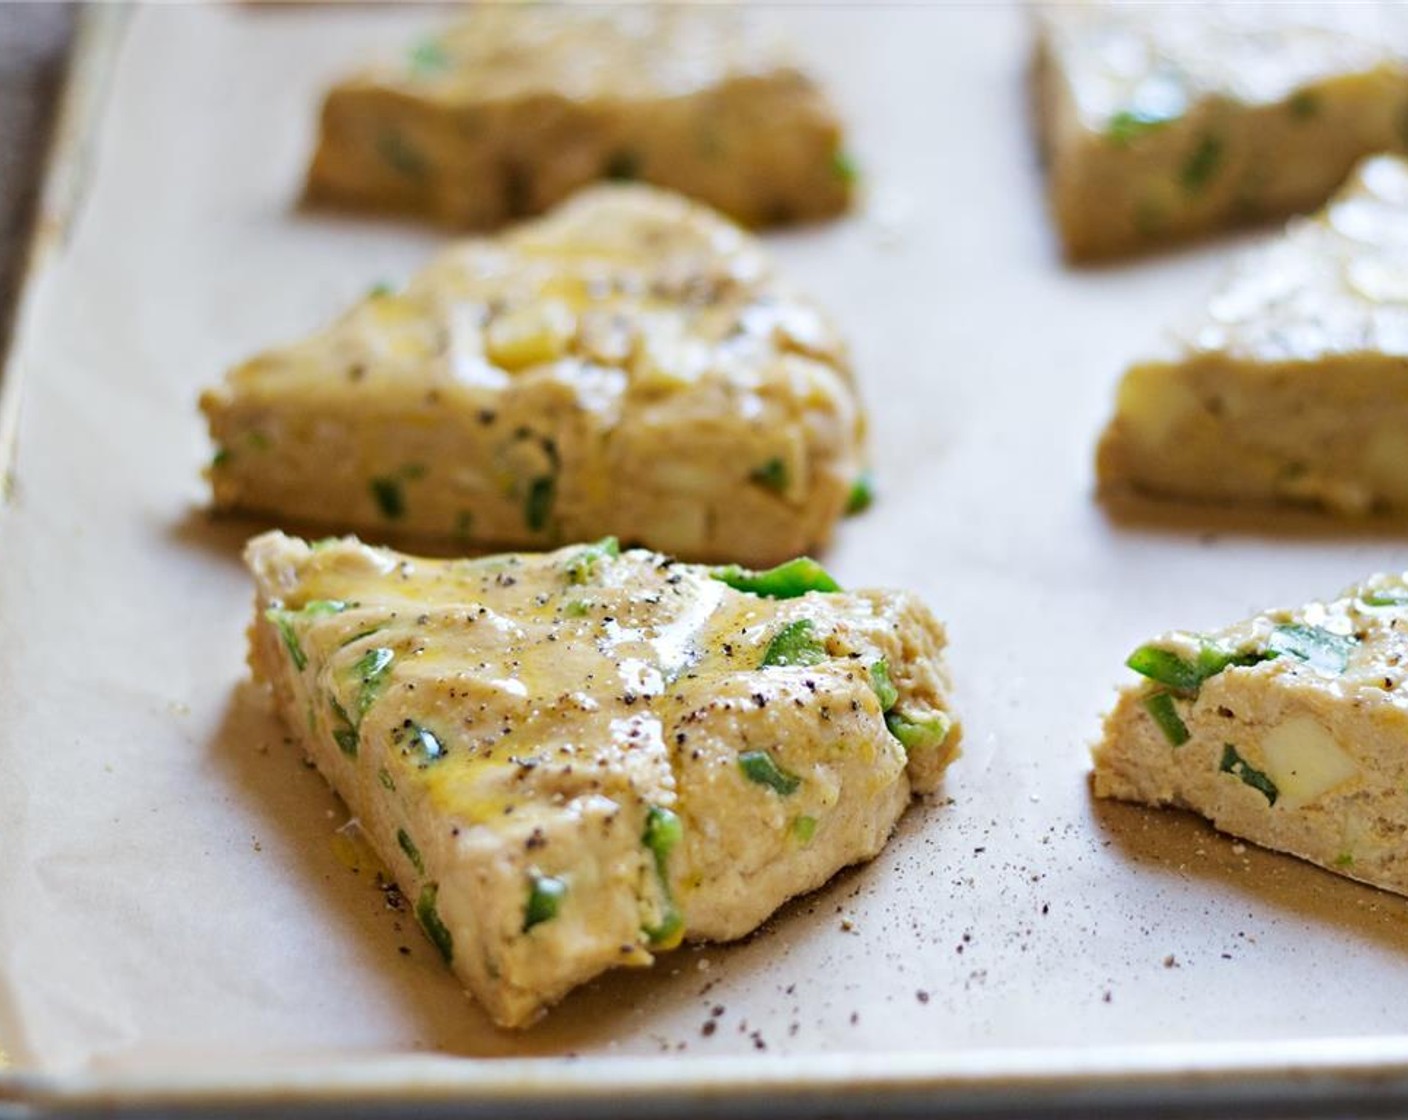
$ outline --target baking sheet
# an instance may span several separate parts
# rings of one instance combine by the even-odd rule
[[[437,9],[153,7],[101,18],[114,69],[92,132],[74,213],[28,292],[7,377],[7,415],[24,387],[13,492],[0,533],[0,1043],[14,1065],[0,1096],[66,1104],[351,1092],[370,1100],[478,1100],[493,1112],[528,1094],[583,1116],[591,1099],[614,1115],[672,1094],[765,1093],[779,1105],[860,1093],[873,1109],[1003,1102],[1031,1108],[1074,1099],[1240,1099],[1404,1092],[1408,1071],[1400,1008],[1408,995],[1408,902],[1216,836],[1192,818],[1090,801],[1086,752],[1128,649],[1168,626],[1210,627],[1262,607],[1330,593],[1370,570],[1406,566],[1401,536],[1242,524],[1111,523],[1091,501],[1090,454],[1119,370],[1213,283],[1235,241],[1096,272],[1064,269],[1047,228],[1026,117],[1024,20],[1008,5],[772,8],[845,111],[867,188],[865,208],[845,222],[769,238],[780,261],[834,311],[850,335],[872,420],[880,503],[844,527],[826,562],[844,584],[914,587],[948,623],[966,750],[941,796],[916,806],[879,859],[785,909],[746,944],[683,949],[648,972],[605,976],[524,1036],[498,1033],[460,993],[408,916],[391,911],[344,832],[346,812],[290,748],[242,666],[249,588],[236,556],[253,523],[209,521],[198,471],[210,452],[194,403],[200,388],[253,349],[315,329],[379,281],[405,279],[441,240],[424,228],[298,212],[295,205],[319,87],[369,53],[397,49],[446,17]]]

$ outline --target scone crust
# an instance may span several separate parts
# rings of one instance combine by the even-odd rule
[[[1400,577],[1379,576],[1351,589],[1337,600],[1263,614],[1213,635],[1168,634],[1145,647],[1173,653],[1191,665],[1214,649],[1233,660],[1191,689],[1170,686],[1167,679],[1146,679],[1122,689],[1094,752],[1093,788],[1096,796],[1194,810],[1224,832],[1311,861],[1331,871],[1399,893],[1408,893],[1408,852],[1402,841],[1408,826],[1408,701],[1404,678],[1408,655],[1408,587]]]
[[[610,534],[692,560],[733,561],[761,568],[825,545],[865,468],[865,417],[854,386],[847,348],[827,316],[778,276],[757,240],[705,207],[644,186],[599,186],[550,214],[498,237],[465,241],[446,250],[400,293],[376,292],[327,330],[301,343],[265,352],[232,371],[201,400],[218,451],[209,472],[216,508],[405,541],[438,539],[456,547],[540,547]]]
[[[842,125],[824,94],[748,16],[736,10],[669,5],[595,9],[590,6],[481,4],[445,33],[416,45],[399,64],[381,66],[337,83],[326,95],[305,194],[311,202],[416,215],[462,229],[490,229],[517,218],[544,212],[594,180],[632,178],[685,193],[752,227],[821,219],[841,213],[850,203],[854,177],[842,148]]]
[[[900,593],[814,590],[780,600],[741,590],[703,569],[605,541],[550,552],[439,562],[368,547],[350,538],[311,544],[273,532],[251,542],[245,556],[258,588],[250,658],[256,678],[268,683],[288,731],[343,798],[449,964],[499,1025],[525,1027],[574,987],[612,967],[646,965],[682,940],[727,940],[747,935],[789,897],[817,888],[844,866],[876,856],[914,793],[933,790],[957,752],[960,732],[950,713],[943,628],[915,598]]]

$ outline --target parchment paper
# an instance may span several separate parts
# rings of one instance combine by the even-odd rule
[[[304,214],[294,208],[320,86],[373,51],[396,51],[445,15],[435,11],[219,6],[138,9],[123,41],[75,227],[20,324],[14,370],[26,387],[14,494],[0,531],[0,1041],[23,1071],[195,1069],[418,1052],[458,1055],[785,1055],[909,1051],[939,1056],[1123,1044],[1298,1040],[1399,1033],[1408,996],[1408,904],[1220,837],[1188,817],[1091,803],[1086,752],[1130,647],[1168,626],[1211,627],[1260,608],[1332,593],[1370,570],[1408,565],[1401,537],[1259,530],[1224,518],[1211,532],[1176,524],[1113,525],[1091,499],[1090,457],[1119,369],[1212,285],[1234,242],[1105,270],[1071,272],[1057,261],[1026,121],[1025,24],[1008,6],[774,10],[845,110],[869,195],[864,211],[841,223],[769,238],[782,263],[834,311],[850,334],[872,419],[880,503],[844,526],[826,562],[845,584],[911,586],[947,621],[967,748],[941,797],[915,807],[881,857],[785,910],[746,945],[683,949],[648,973],[611,975],[576,995],[530,1034],[499,1034],[461,993],[407,915],[394,913],[336,832],[347,814],[285,741],[242,665],[250,591],[236,554],[256,524],[208,521],[198,472],[210,453],[194,403],[200,388],[252,350],[314,330],[380,280],[402,281],[440,240],[415,226]]]

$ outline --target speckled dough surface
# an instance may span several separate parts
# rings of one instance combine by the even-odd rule
[[[547,209],[594,179],[638,179],[692,195],[750,226],[831,218],[848,207],[855,177],[836,114],[816,84],[740,8],[720,5],[487,4],[477,5],[455,25],[406,46],[402,57],[336,83],[327,95],[306,191],[314,201],[417,214],[461,227],[484,228]]]
[[[1128,495],[1224,504],[1301,505],[1342,516],[1408,511],[1408,161],[1381,155],[1362,163],[1321,215],[1296,221],[1270,245],[1248,254],[1166,356],[1133,365],[1118,388],[1116,413],[1100,441],[1097,465],[1101,490],[1110,498]]]
[[[1173,633],[1139,649],[1129,663],[1147,679],[1124,689],[1095,752],[1095,790],[1097,795],[1195,809],[1227,832],[1302,857],[1344,875],[1408,894],[1408,708],[1403,697],[1408,666],[1408,586],[1401,577],[1379,576],[1328,602],[1266,613],[1224,631],[1203,635]]]
[[[795,564],[764,574],[681,565],[655,552],[621,552],[613,539],[545,554],[510,554],[469,561],[425,561],[343,539],[313,545],[275,533],[254,540],[245,554],[258,588],[251,661],[257,676],[272,684],[284,722],[356,815],[444,958],[502,1026],[525,1027],[572,988],[613,966],[643,966],[684,940],[729,940],[748,934],[784,901],[881,850],[912,791],[932,792],[957,750],[959,730],[948,712],[943,630],[921,603],[903,594],[841,592],[819,569]]]
[[[443,251],[400,292],[376,291],[327,330],[301,343],[267,352],[238,367],[201,399],[218,449],[209,472],[218,509],[249,510],[345,530],[437,536],[455,545],[535,546],[612,535],[684,557],[768,566],[823,544],[862,480],[864,422],[844,344],[829,319],[778,276],[759,242],[717,214],[677,195],[641,186],[590,187],[548,216],[493,239],[465,241]]]
[[[1048,164],[1051,210],[1068,256],[1079,259],[1115,256],[1231,226],[1312,209],[1324,202],[1360,157],[1408,145],[1408,14],[1399,3],[1244,3],[1125,3],[1118,0],[1071,0],[1035,6],[1037,49],[1034,92]]]

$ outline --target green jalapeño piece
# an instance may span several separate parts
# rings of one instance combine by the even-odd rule
[[[765,598],[786,599],[798,597],[813,591],[827,593],[840,591],[842,587],[814,560],[804,555],[765,571],[752,571],[734,564],[715,568],[710,573],[711,577],[725,583],[737,590],[758,595]]]

